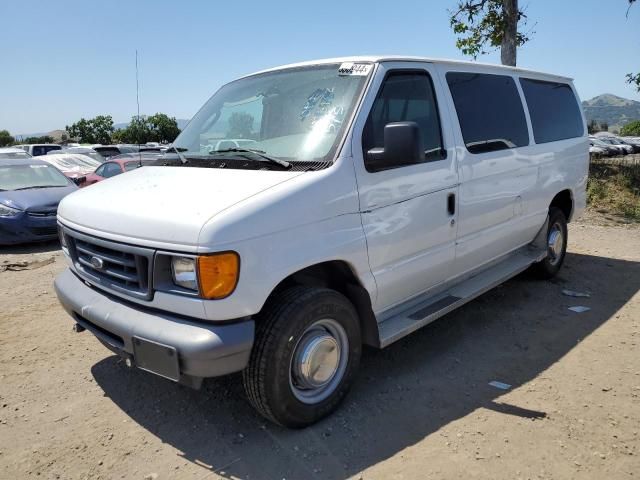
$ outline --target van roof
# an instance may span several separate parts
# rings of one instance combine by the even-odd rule
[[[459,65],[467,67],[483,67],[515,73],[522,73],[538,75],[559,79],[566,81],[573,81],[571,77],[531,70],[518,67],[513,67],[487,63],[446,59],[414,56],[388,55],[382,56],[363,56],[341,57],[321,59],[289,64],[263,70],[247,75],[248,76],[284,69],[314,65],[334,63],[352,62],[356,63],[361,62],[376,63],[402,61],[409,62],[416,62],[445,64],[454,66]]]

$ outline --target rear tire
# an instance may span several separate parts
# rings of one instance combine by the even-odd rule
[[[285,427],[301,428],[312,424],[334,411],[346,395],[358,369],[361,352],[361,336],[357,314],[352,304],[340,293],[330,289],[310,287],[294,287],[283,291],[270,300],[256,320],[256,337],[248,366],[243,372],[243,382],[249,402],[266,418]]]
[[[549,210],[549,218],[547,236],[547,256],[541,261],[533,265],[532,270],[537,277],[543,279],[549,279],[554,277],[560,269],[565,259],[568,237],[567,220],[561,209],[552,206]]]

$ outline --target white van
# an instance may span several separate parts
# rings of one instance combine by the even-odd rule
[[[345,396],[357,372],[362,346],[385,347],[530,267],[546,279],[556,274],[563,263],[567,242],[567,223],[583,211],[588,168],[588,139],[580,103],[570,78],[506,67],[405,57],[359,57],[306,62],[256,73],[226,84],[206,103],[155,166],[139,169],[67,196],[60,205],[58,215],[62,246],[70,267],[55,279],[57,295],[79,330],[90,330],[103,344],[126,359],[127,364],[196,388],[204,378],[242,371],[248,399],[266,418],[288,427],[305,427],[331,412]],[[215,150],[206,148],[215,136],[256,140],[248,146]]]
[[[63,148],[59,145],[55,144],[22,144],[20,145],[16,145],[15,148],[19,148],[23,150],[33,157],[38,156],[46,155],[49,151],[60,150]]]

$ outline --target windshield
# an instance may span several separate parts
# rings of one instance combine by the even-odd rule
[[[180,150],[184,158],[219,158],[215,151],[233,149],[245,149],[258,150],[267,155],[292,163],[294,168],[322,167],[330,164],[371,69],[371,64],[362,64],[359,69],[343,69],[339,63],[283,70],[250,76],[233,82],[222,87],[195,116],[172,145]],[[228,155],[230,159],[236,156],[248,156],[235,151]],[[226,167],[234,167],[233,162],[227,162]],[[259,162],[261,157],[248,155]]]
[[[16,165],[0,166],[0,190],[5,191],[31,188],[48,187],[65,187],[70,184],[68,179],[60,172],[56,169],[48,165],[34,164],[27,164],[23,165]]]

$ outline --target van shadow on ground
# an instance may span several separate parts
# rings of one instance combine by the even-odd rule
[[[382,351],[367,350],[362,361],[359,378],[348,398],[333,416],[306,430],[294,431],[274,426],[255,413],[244,398],[239,375],[207,381],[199,393],[142,372],[127,369],[112,355],[91,368],[96,381],[106,394],[135,421],[151,433],[180,451],[185,458],[228,478],[345,478],[385,460],[448,424],[481,407],[493,409],[503,414],[534,418],[544,417],[547,413],[528,410],[496,400],[502,392],[487,385],[489,381],[497,379],[517,387],[531,380],[561,358],[614,314],[640,289],[640,263],[578,254],[568,254],[561,276],[550,282],[541,282],[522,275]],[[561,295],[562,288],[592,291],[592,299],[574,299]],[[593,310],[579,315],[567,311],[567,305],[588,304]]]

